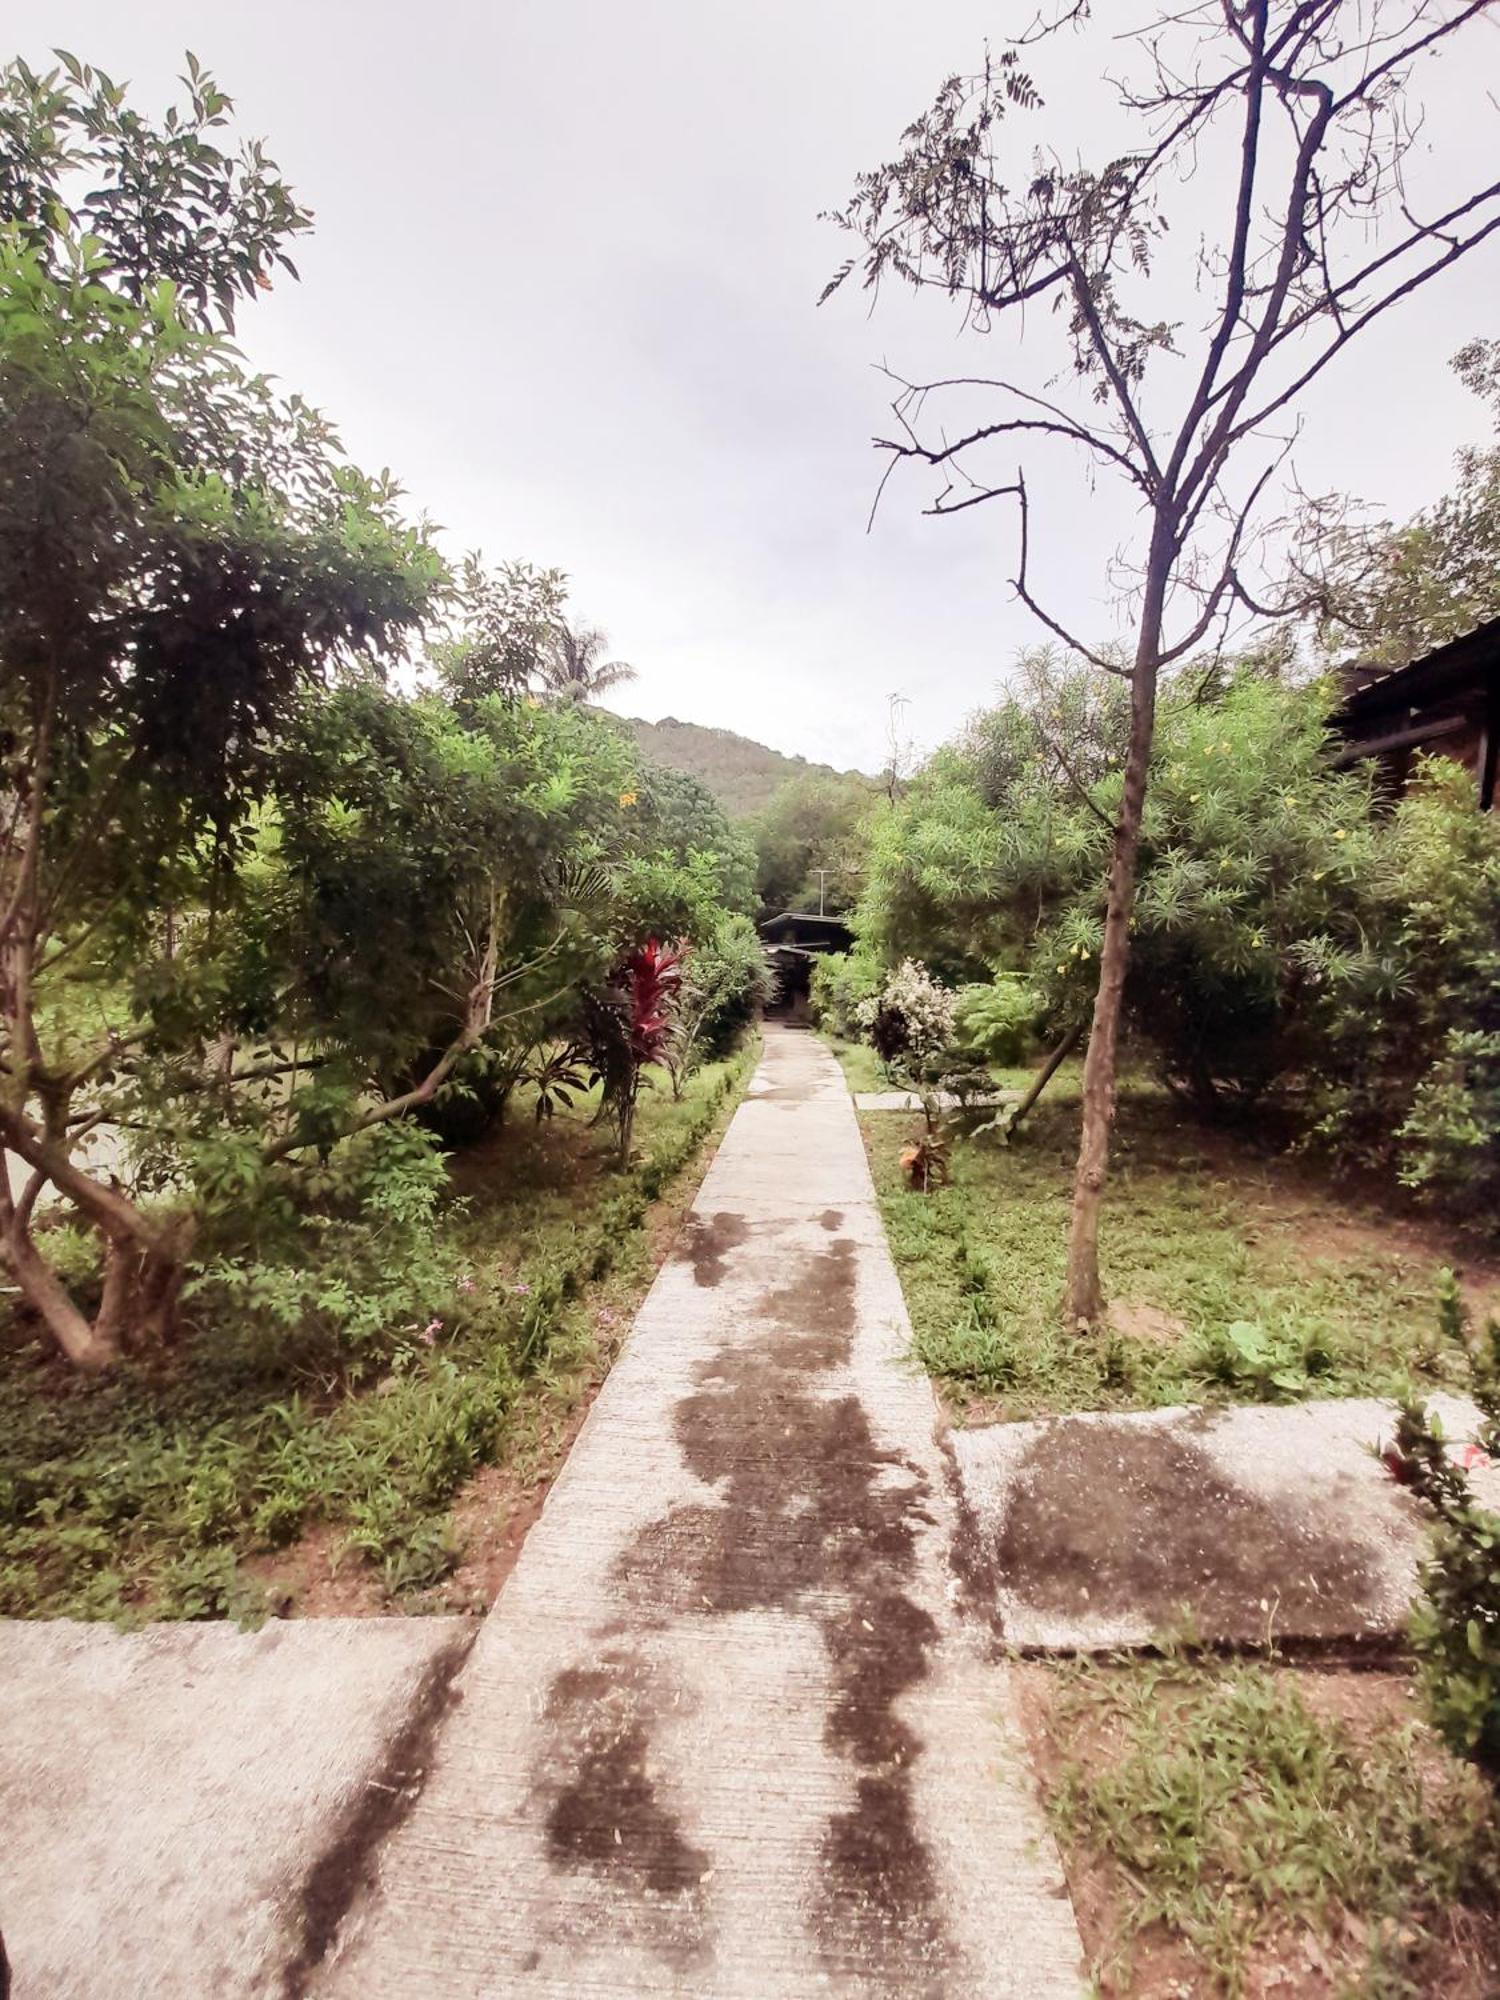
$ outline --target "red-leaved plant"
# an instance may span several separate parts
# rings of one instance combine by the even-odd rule
[[[601,1116],[608,1116],[616,1127],[620,1164],[629,1162],[635,1111],[643,1070],[650,1066],[667,1066],[682,979],[683,946],[666,946],[653,937],[620,962],[603,992],[586,997],[584,1009],[585,1046],[592,1069],[603,1085]]]

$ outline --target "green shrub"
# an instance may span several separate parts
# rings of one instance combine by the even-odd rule
[[[864,1029],[859,1010],[879,994],[887,973],[873,953],[858,945],[848,953],[823,955],[814,960],[811,971],[810,1006],[814,1022],[846,1040],[863,1040]]]
[[[956,1045],[961,1052],[983,1063],[1007,1067],[1019,1066],[1035,1052],[1037,1032],[1042,1012],[1042,996],[1019,974],[1001,972],[988,984],[973,984],[959,989],[955,1011]]]
[[[691,1162],[749,1062],[748,1051],[698,1082],[641,1161],[570,1218],[520,1239],[521,1262],[489,1277],[468,1246],[479,1229],[490,1253],[516,1239],[490,1240],[488,1218],[431,1198],[431,1140],[410,1125],[372,1131],[365,1163],[329,1191],[330,1217],[263,1217],[259,1254],[241,1268],[221,1239],[190,1304],[196,1333],[171,1372],[133,1360],[111,1378],[57,1389],[40,1361],[18,1357],[0,1375],[0,1615],[102,1618],[259,1616],[265,1607],[240,1562],[248,1552],[285,1547],[318,1521],[337,1529],[397,1595],[432,1588],[458,1558],[446,1508],[477,1467],[502,1457],[522,1398],[557,1379],[590,1350],[591,1320],[578,1300],[621,1257],[655,1197]],[[299,1300],[314,1324],[297,1321]]]
[[[1493,1219],[1500,1214],[1500,815],[1475,811],[1472,775],[1450,760],[1431,759],[1375,837],[1364,915],[1368,946],[1342,963],[1327,983],[1323,1022],[1326,1037],[1318,1072],[1318,1134],[1347,1156],[1395,1174],[1403,1184],[1451,1210]]]
[[[1453,1454],[1439,1424],[1418,1401],[1409,1397],[1401,1408],[1394,1442],[1384,1458],[1390,1472],[1427,1502],[1437,1516],[1430,1552],[1421,1570],[1422,1598],[1412,1614],[1411,1635],[1418,1655],[1434,1723],[1452,1749],[1475,1762],[1493,1782],[1500,1783],[1500,1516],[1475,1502],[1463,1454]],[[1500,1455],[1500,1321],[1492,1319],[1470,1349],[1472,1388],[1483,1412],[1478,1447],[1488,1456]],[[1443,1272],[1440,1290],[1440,1322],[1449,1341],[1466,1332],[1459,1290],[1451,1272]]]

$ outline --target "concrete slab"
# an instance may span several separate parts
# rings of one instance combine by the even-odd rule
[[[0,1914],[17,2000],[235,2000],[302,1993],[304,1964],[322,1954],[327,1924],[344,1908],[347,1880],[405,1808],[423,1769],[453,1676],[479,1627],[474,1620],[391,1619],[275,1623],[249,1634],[224,1624],[157,1626],[132,1635],[94,1624],[0,1622]]]
[[[905,1361],[911,1331],[882,1232],[854,1112],[833,1058],[812,1036],[771,1029],[751,1097],[737,1112],[673,1256],[662,1270],[464,1671],[424,1794],[381,1853],[376,1883],[356,1895],[311,1992],[424,2000],[669,1994],[761,2000],[827,1995],[1049,2000],[1082,1993],[1081,1950],[1059,1867],[1008,1722],[1009,1682],[982,1624],[964,1617],[949,1552],[959,1526],[930,1387]]]
[[[922,1098],[913,1091],[892,1090],[854,1093],[855,1108],[861,1112],[909,1112],[922,1110]],[[964,1099],[947,1092],[935,1093],[938,1109],[951,1110],[963,1107],[986,1108],[1021,1102],[1021,1093],[1012,1089]]]
[[[1007,1641],[1025,1651],[1095,1651],[1144,1644],[1177,1630],[1226,1643],[1308,1642],[1364,1644],[1396,1638],[1404,1627],[1429,1522],[1417,1503],[1387,1475],[1374,1454],[1393,1432],[1394,1406],[1371,1399],[1217,1410],[1179,1408],[1121,1415],[1091,1414],[957,1431],[952,1446],[986,1579]],[[1479,1412],[1461,1399],[1439,1395],[1429,1399],[1455,1442],[1472,1436]],[[1479,1475],[1482,1498],[1496,1504],[1498,1473]]]

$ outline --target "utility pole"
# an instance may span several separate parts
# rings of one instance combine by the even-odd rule
[[[819,908],[818,914],[821,919],[825,913],[825,884],[827,869],[820,868],[816,871],[819,876]]]

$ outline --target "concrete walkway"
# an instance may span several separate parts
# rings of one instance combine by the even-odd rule
[[[476,1634],[474,1620],[390,1618],[275,1622],[251,1634],[226,1623],[157,1625],[135,1633],[71,1621],[0,1621],[0,1925],[12,1967],[14,2000],[291,2000],[305,1990],[304,1967],[321,1961],[348,1900],[345,1855],[369,1848],[426,1769],[446,1690]]]
[[[1173,1633],[1229,1644],[1296,1643],[1347,1648],[1391,1642],[1404,1635],[1420,1563],[1430,1545],[1431,1517],[1384,1469],[1377,1452],[1394,1437],[1397,1406],[1369,1398],[1291,1404],[1082,1414],[958,1431],[952,1437],[984,1581],[1007,1643],[1025,1651],[1097,1651],[1147,1644]],[[1457,1449],[1474,1437],[1480,1412],[1466,1399],[1434,1394],[1424,1399]],[[1479,1503],[1500,1507],[1500,1466],[1469,1472]]]
[[[341,1854],[343,1916],[302,1990],[348,1997],[727,1995],[770,2000],[815,1994],[1044,2000],[1083,1992],[1078,1939],[1057,1862],[1004,1716],[1008,1680],[964,1611],[952,1554],[957,1523],[930,1385],[902,1363],[909,1334],[850,1099],[835,1061],[811,1035],[769,1029],[763,1065],[514,1572],[456,1683],[428,1778],[399,1826]]]

